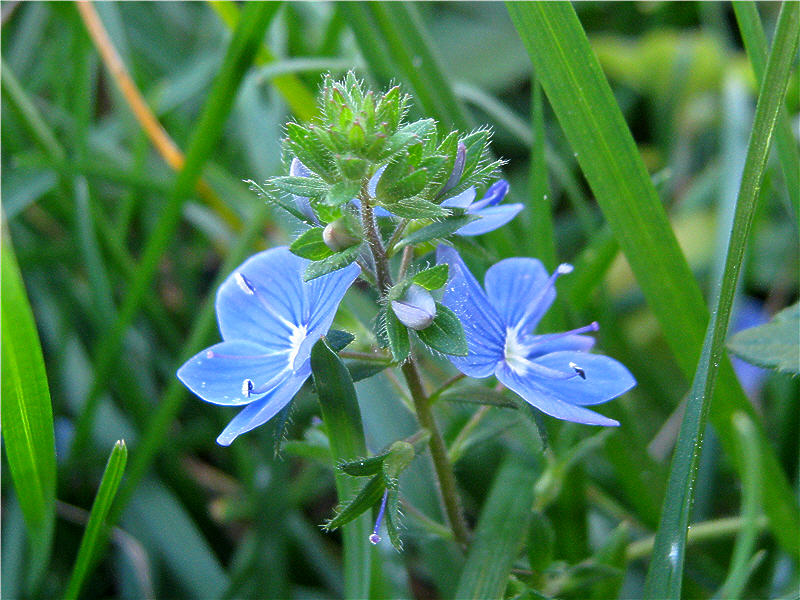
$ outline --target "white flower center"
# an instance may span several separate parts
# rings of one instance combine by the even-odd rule
[[[289,338],[290,346],[288,361],[289,369],[294,369],[294,363],[302,345],[307,336],[307,330],[305,325],[294,325]]]
[[[527,357],[531,350],[531,346],[518,338],[518,330],[515,328],[508,327],[506,331],[506,341],[504,351],[504,357],[507,364],[518,374],[523,375],[528,369],[530,362]]]

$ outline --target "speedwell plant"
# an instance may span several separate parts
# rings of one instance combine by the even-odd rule
[[[283,146],[288,175],[271,178],[257,190],[303,223],[303,230],[289,247],[278,247],[256,254],[231,273],[217,292],[216,310],[222,341],[197,354],[181,367],[177,376],[195,394],[209,403],[242,408],[216,440],[221,446],[276,417],[284,425],[292,399],[312,374],[314,345],[324,345],[327,352],[342,350],[353,337],[330,329],[338,307],[348,289],[359,279],[374,291],[378,307],[376,341],[371,369],[357,363],[350,373],[354,379],[392,367],[399,368],[405,378],[421,430],[413,439],[396,441],[376,456],[355,457],[337,467],[348,476],[369,478],[359,494],[343,501],[325,527],[334,529],[379,505],[378,517],[370,541],[378,544],[383,520],[393,544],[400,548],[398,477],[420,451],[430,450],[445,510],[456,540],[464,544],[468,538],[447,448],[435,420],[416,357],[427,351],[446,356],[462,375],[479,379],[493,377],[531,406],[552,417],[589,425],[613,426],[619,423],[588,408],[620,396],[636,384],[628,369],[610,357],[590,353],[598,323],[561,333],[538,332],[538,324],[556,297],[555,280],[573,270],[564,263],[550,275],[535,258],[509,258],[489,267],[482,287],[453,246],[459,238],[482,234],[505,225],[519,213],[523,205],[502,203],[510,186],[497,176],[502,163],[490,157],[488,130],[442,133],[432,119],[405,121],[409,99],[397,86],[380,95],[367,90],[351,72],[343,82],[325,78],[317,118],[308,124],[288,123]]]

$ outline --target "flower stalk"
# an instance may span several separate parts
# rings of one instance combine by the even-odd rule
[[[436,476],[441,500],[455,539],[462,549],[466,549],[469,538],[469,532],[463,514],[457,489],[455,477],[444,440],[437,424],[414,357],[410,354],[408,360],[402,365],[401,369],[413,401],[415,411],[419,425],[430,433],[429,446]],[[374,258],[379,291],[383,302],[392,284],[389,262],[377,228],[368,190],[368,181],[364,180],[359,196],[364,234]]]

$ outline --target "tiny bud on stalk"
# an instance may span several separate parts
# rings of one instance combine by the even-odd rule
[[[421,330],[427,328],[433,321],[436,315],[436,308],[435,301],[430,293],[419,285],[411,285],[403,298],[399,300],[391,302],[392,309],[399,320],[406,326],[415,330]]]

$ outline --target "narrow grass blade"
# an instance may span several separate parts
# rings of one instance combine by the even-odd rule
[[[118,358],[126,331],[138,312],[148,290],[160,260],[168,248],[180,219],[183,205],[195,187],[204,165],[217,143],[239,87],[262,40],[266,28],[279,5],[268,3],[252,3],[247,5],[229,46],[221,68],[190,141],[185,163],[163,208],[158,222],[145,247],[137,268],[137,274],[119,311],[118,318],[100,343],[96,355],[94,381],[81,416],[77,423],[72,447],[70,451],[70,462],[74,461],[86,447],[100,395]]]
[[[2,337],[2,405],[0,415],[5,451],[15,488],[24,516],[31,552],[28,564],[28,588],[32,591],[45,571],[50,557],[55,518],[56,463],[52,407],[42,351],[33,316],[13,249],[7,233],[3,230],[2,253]]]
[[[456,597],[478,599],[503,597],[513,563],[524,543],[530,519],[537,473],[536,467],[513,456],[505,462],[497,474],[490,493],[482,511],[471,547],[459,581]]]
[[[361,417],[355,390],[348,371],[342,361],[328,346],[325,340],[320,340],[312,347],[311,364],[315,385],[328,435],[333,462],[350,461],[356,458],[366,456],[366,447]],[[369,541],[371,530],[370,512],[366,512],[343,527],[345,598],[369,598],[371,549]],[[358,494],[362,482],[338,471],[336,477],[337,494],[341,503],[345,503]]]
[[[749,59],[756,77],[756,82],[762,82],[765,74],[768,48],[763,28],[755,1],[734,1],[733,7],[741,36]],[[791,128],[790,120],[786,109],[782,105],[779,115],[775,135],[775,142],[789,194],[795,213],[795,218],[800,219],[800,152]]]
[[[75,563],[64,598],[68,600],[78,598],[82,585],[94,566],[95,561],[100,555],[107,541],[107,530],[104,526],[108,514],[122,478],[127,460],[127,449],[124,440],[119,440],[113,447],[106,465],[89,517],[80,545]]]
[[[719,295],[709,323],[698,368],[693,381],[673,458],[660,526],[657,535],[645,587],[645,598],[679,598],[681,590],[687,533],[694,496],[694,488],[708,413],[722,356],[736,287],[748,236],[752,223],[775,127],[786,90],[800,31],[800,3],[785,3],[781,10],[774,43],[760,91],[726,257],[724,271],[719,287]],[[745,461],[743,479],[748,473]]]
[[[742,503],[741,514],[744,524],[737,537],[727,577],[715,597],[721,599],[741,599],[750,572],[748,566],[751,560],[759,532],[758,519],[761,513],[761,489],[765,483],[761,480],[760,451],[753,424],[747,416],[737,412],[734,416],[734,426],[740,437],[740,458],[747,463],[748,468],[742,480]]]
[[[271,82],[278,91],[282,95],[293,114],[301,121],[308,121],[316,114],[316,101],[314,95],[296,74],[289,72],[272,74]],[[236,3],[210,0],[209,3],[224,23],[232,30],[238,25],[240,17],[240,10]],[[268,47],[262,43],[256,56],[256,64],[263,65],[269,65],[277,60]]]
[[[526,47],[552,107],[616,239],[624,253],[673,353],[676,361],[687,378],[694,376],[709,316],[700,291],[681,252],[664,210],[648,175],[630,132],[572,6],[562,2],[509,2],[507,7]],[[762,428],[758,425],[765,475],[772,483],[766,491],[765,501],[773,530],[783,546],[795,556],[800,556],[800,541],[790,533],[800,528],[800,519],[790,487]],[[734,457],[735,437],[730,420],[734,411],[743,411],[752,418],[757,417],[737,380],[727,356],[720,360],[717,401],[711,419],[728,454]]]

